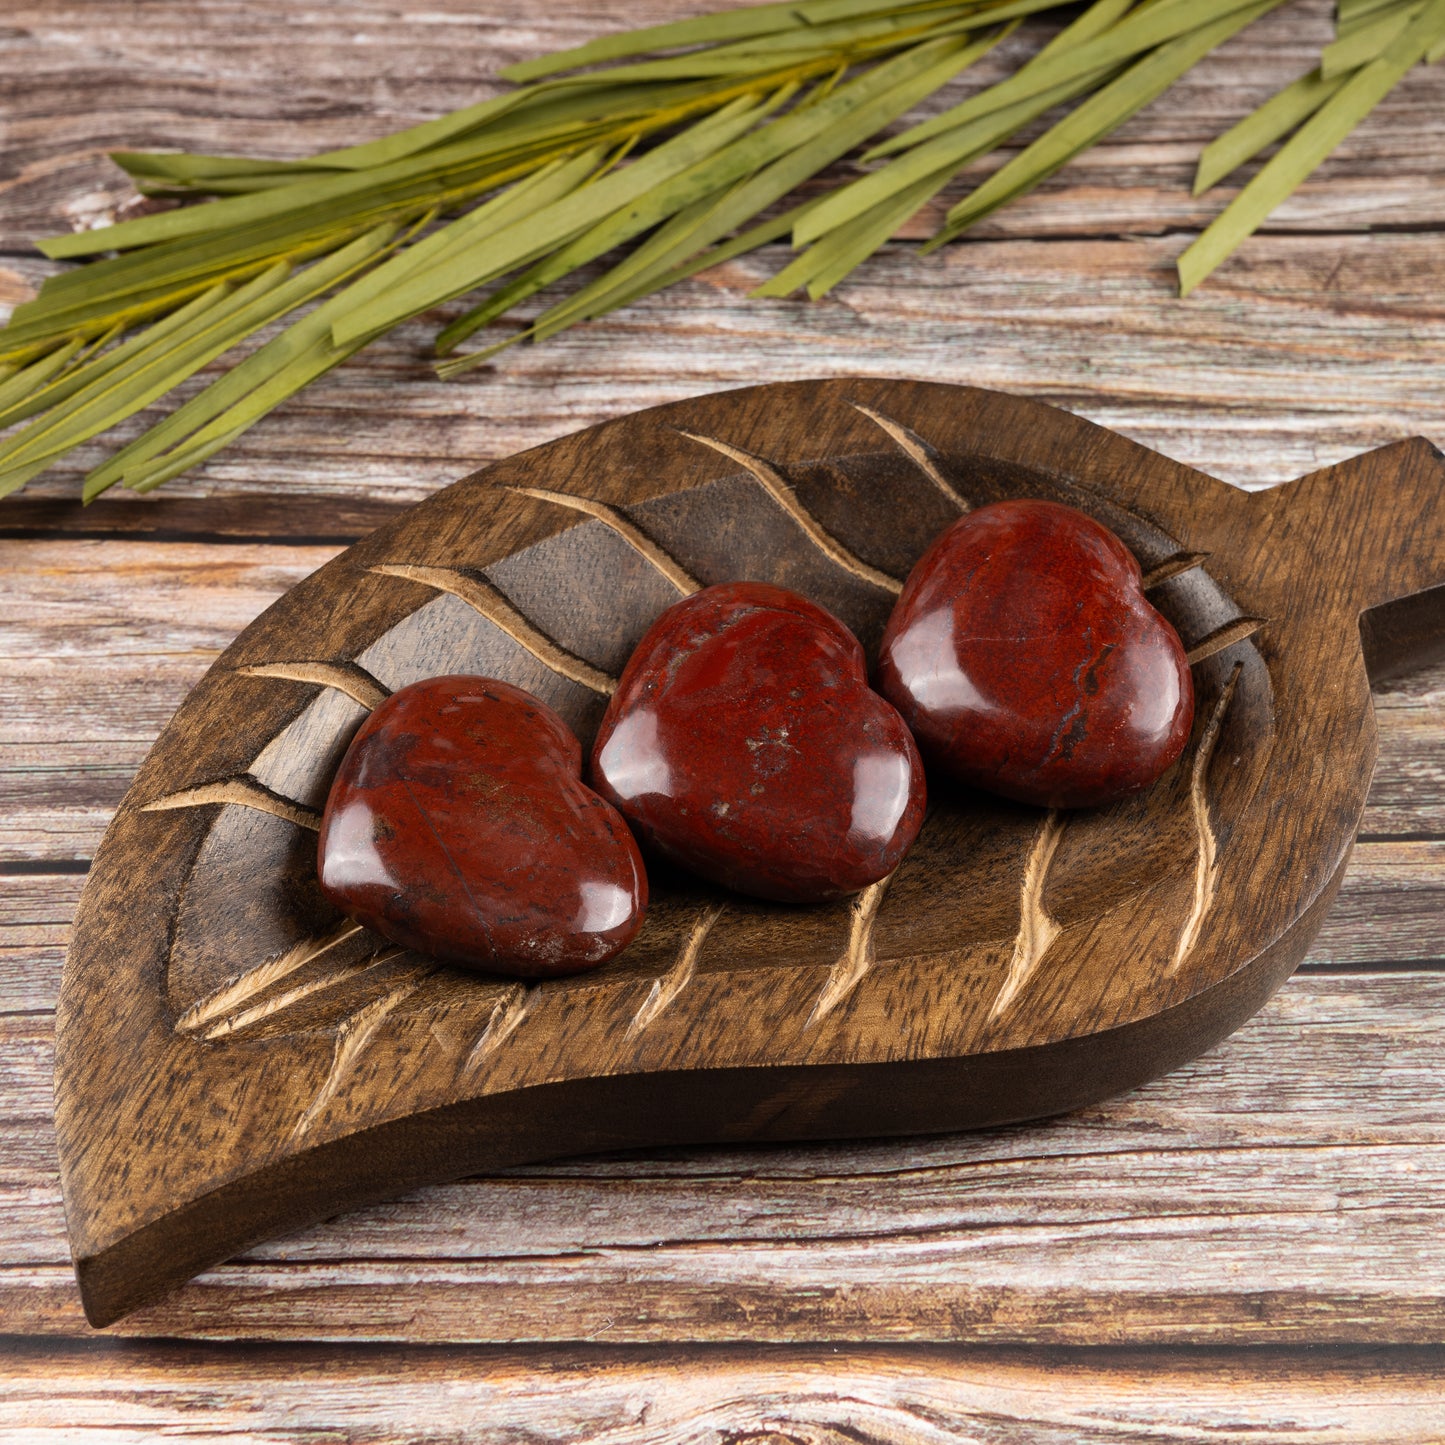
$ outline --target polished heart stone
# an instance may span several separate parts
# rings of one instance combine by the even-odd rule
[[[581,782],[581,745],[562,720],[537,698],[504,682],[473,676],[443,676],[406,686],[379,705],[352,740],[326,802],[317,860],[322,891],[341,910],[399,944],[466,967],[524,977],[552,976],[597,966],[623,948],[641,927],[647,900],[646,877],[635,841],[616,811]]]
[[[799,902],[827,900],[855,892],[891,873],[916,838],[925,810],[925,780],[916,747],[897,712],[868,687],[864,655],[856,639],[836,618],[796,594],[770,585],[740,581],[707,588],[664,612],[633,653],[603,720],[592,754],[592,783],[630,820],[644,841],[668,858],[720,884],[763,898]]]
[[[1111,531],[1077,509],[1041,500],[1010,500],[980,507],[942,532],[913,568],[885,631],[878,670],[879,689],[903,713],[929,763],[971,786],[1052,808],[1103,804],[1149,785],[1177,759],[1190,735],[1194,692],[1185,650],[1171,624],[1145,599],[1137,560]]]

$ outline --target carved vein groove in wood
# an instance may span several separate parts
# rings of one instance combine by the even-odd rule
[[[382,564],[370,569],[374,573],[405,578],[456,596],[487,618],[553,671],[604,696],[609,696],[616,690],[617,680],[563,648],[535,626],[493,585],[480,578],[456,569],[412,564]]]
[[[875,962],[874,939],[874,925],[885,894],[897,870],[894,873],[868,887],[854,898],[850,911],[850,932],[846,948],[833,965],[804,1027],[811,1027],[822,1020],[850,995]]]
[[[1217,840],[1212,824],[1207,793],[1207,772],[1244,664],[1236,663],[1216,702],[1197,748],[1192,766],[1190,797],[1197,842],[1194,897],[1167,971],[1170,975],[1177,972],[1196,945],[1206,916],[1213,902],[1220,867]]]
[[[1141,588],[1146,591],[1152,589],[1173,578],[1203,565],[1210,557],[1210,553],[1178,553],[1162,562],[1143,575],[1141,582]]]
[[[335,1097],[372,1038],[387,1016],[417,989],[422,982],[437,970],[427,965],[344,1021],[337,1030],[331,1067],[321,1087],[295,1126],[293,1137],[303,1136]]]
[[[707,936],[726,907],[720,903],[707,906],[699,912],[672,968],[661,978],[653,981],[649,994],[630,1022],[625,1036],[630,1039],[641,1033],[669,1006],[690,981]]]
[[[764,488],[822,552],[836,564],[868,584],[895,595],[901,592],[903,586],[899,580],[869,565],[846,548],[803,507],[792,488],[772,465],[763,459],[717,439],[681,430],[682,435],[714,450],[743,466]]]
[[[880,427],[939,490],[947,498],[963,513],[971,511],[971,504],[945,479],[934,460],[932,452],[918,435],[902,424],[883,414],[859,403],[852,403],[853,407]]]
[[[528,1015],[540,992],[539,986],[527,986],[516,984],[508,988],[496,1003],[486,1024],[467,1058],[464,1068],[466,1073],[472,1073],[511,1036]]]
[[[309,661],[299,661],[252,665],[239,668],[238,672],[243,675],[282,679],[320,685],[340,691],[368,709],[374,709],[391,694],[387,688],[357,663],[343,664]]]
[[[320,814],[311,808],[276,794],[252,778],[242,776],[201,785],[170,794],[143,805],[139,811],[163,811],[217,804],[228,804],[245,807],[270,814],[312,831],[319,831],[321,819]]]
[[[1195,644],[1187,653],[1187,660],[1192,665],[1208,658],[1234,644],[1250,637],[1268,622],[1266,618],[1242,617],[1226,623]]]
[[[701,585],[683,566],[616,507],[588,498],[541,488],[513,486],[507,490],[583,512],[601,522],[621,537],[685,596],[701,591]]]
[[[315,993],[352,981],[401,956],[405,950],[394,948],[354,963],[340,965],[327,973],[305,981],[276,995],[269,996],[247,1008],[218,1020],[202,1031],[201,1037],[207,1041],[215,1041],[234,1034],[280,1013]]]
[[[1039,828],[1026,865],[1020,892],[1020,923],[1007,975],[990,1009],[989,1022],[996,1022],[1011,1005],[1037,968],[1062,929],[1043,904],[1043,895],[1052,861],[1066,826],[1058,810],[1050,810]]]
[[[329,934],[300,941],[285,953],[230,979],[220,987],[185,1010],[173,1027],[178,1034],[192,1032],[206,1027],[327,952],[361,932],[361,925],[348,920]]]

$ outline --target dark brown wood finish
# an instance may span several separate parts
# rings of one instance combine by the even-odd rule
[[[1439,636],[1441,594],[1398,604],[1445,581],[1444,467],[1424,441],[1391,446],[1266,494],[1242,494],[1103,429],[1036,403],[966,388],[855,379],[735,391],[625,417],[493,465],[385,526],[284,596],[219,659],[149,755],[96,858],[63,983],[57,1059],[57,1118],[69,1227],[88,1315],[103,1324],[253,1241],[420,1183],[579,1150],[675,1141],[803,1138],[949,1129],[1051,1114],[1116,1093],[1192,1058],[1250,1017],[1304,955],[1339,884],[1369,788],[1376,744],[1359,616],[1398,603],[1371,636],[1375,664],[1397,670]],[[653,914],[634,947],[596,975],[533,986],[465,977],[393,951],[325,909],[312,884],[313,826],[331,768],[366,707],[405,681],[453,669],[499,674],[546,697],[586,736],[629,649],[659,610],[694,584],[758,576],[809,592],[874,644],[907,567],[960,506],[1009,495],[1048,495],[1086,508],[1122,534],[1159,581],[1153,593],[1197,657],[1198,722],[1186,757],[1148,795],[1100,813],[1056,816],[941,791],[918,847],[891,881],[837,908],[789,909],[726,897],[683,878],[656,876]]]

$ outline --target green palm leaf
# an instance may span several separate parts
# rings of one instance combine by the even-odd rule
[[[511,67],[512,91],[382,138],[293,161],[240,156],[122,152],[114,157],[143,192],[204,201],[41,243],[50,259],[101,258],[49,278],[0,331],[0,496],[21,487],[84,443],[147,408],[267,326],[281,329],[197,394],[90,472],[82,486],[87,501],[117,483],[147,491],[213,455],[303,388],[389,330],[442,304],[472,298],[438,333],[439,374],[455,377],[521,340],[542,340],[784,236],[801,250],[756,293],[826,295],[967,168],[1061,105],[1070,109],[951,208],[932,248],[1033,187],[1134,115],[1231,34],[1284,0],[1096,0],[1006,78],[893,135],[887,130],[996,45],[1025,17],[1061,8],[1065,0],[783,0],[627,32]],[[1198,163],[1196,195],[1279,143],[1280,149],[1179,260],[1182,292],[1194,289],[1416,64],[1445,54],[1445,0],[1339,0],[1336,37],[1319,65],[1208,145]],[[603,258],[607,269],[488,345],[484,329]],[[800,197],[797,189],[868,144],[862,173]],[[450,353],[480,331],[484,344],[465,356]]]

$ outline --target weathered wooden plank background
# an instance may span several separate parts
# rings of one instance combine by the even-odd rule
[[[743,299],[783,258],[776,247],[448,386],[431,379],[422,354],[431,326],[407,327],[158,497],[71,501],[83,458],[0,506],[0,1300],[0,1438],[148,1439],[168,1430],[249,1438],[591,1440],[1437,1440],[1445,1436],[1445,1022],[1445,668],[1380,691],[1381,765],[1350,877],[1307,965],[1260,1017],[1208,1057],[1126,1098],[1063,1120],[970,1136],[765,1150],[692,1150],[549,1165],[429,1191],[258,1249],[121,1327],[147,1341],[88,1338],[68,1270],[50,1127],[51,1010],[84,865],[146,748],[214,655],[273,598],[371,526],[477,464],[632,408],[726,386],[828,374],[897,374],[1005,387],[1066,406],[1216,475],[1258,487],[1416,432],[1445,443],[1445,111],[1442,74],[1420,69],[1219,276],[1186,303],[1172,297],[1170,263],[1221,200],[1188,196],[1193,160],[1205,141],[1311,62],[1330,27],[1325,4],[1301,0],[1247,32],[1094,153],[939,257],[895,244],[821,305]],[[119,145],[304,154],[427,118],[488,93],[487,74],[515,57],[697,9],[691,0],[584,0],[546,15],[459,0],[296,7],[274,0],[142,0],[124,6],[13,0],[0,18],[0,306],[22,298],[50,268],[27,249],[32,237],[109,217],[129,194],[103,152]],[[966,80],[977,85],[1017,61],[1022,36]]]
[[[856,1445],[860,1442],[967,1442],[971,1445],[1075,1445],[1079,1442],[1212,1442],[1216,1445],[1257,1445],[1260,1440],[1378,1445],[1437,1445],[1445,1393],[1429,1355],[1413,1351],[1358,1351],[1337,1358],[1276,1352],[1204,1352],[1167,1359],[1126,1351],[975,1352],[872,1346],[845,1353],[815,1348],[555,1351],[540,1371],[533,1352],[313,1346],[284,1350],[238,1350],[176,1343],[118,1349],[104,1340],[98,1346],[22,1347],[0,1366],[0,1390],[14,1403],[16,1416],[85,1426],[104,1418],[104,1441],[154,1441],[168,1426],[200,1439],[201,1418],[221,1422],[229,1440],[501,1441],[772,1445]]]

